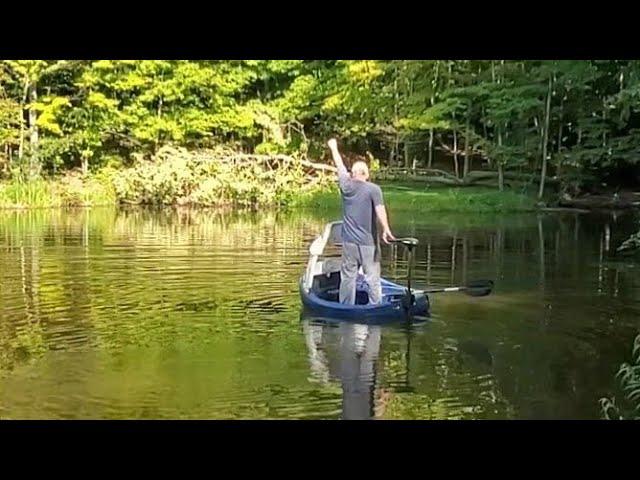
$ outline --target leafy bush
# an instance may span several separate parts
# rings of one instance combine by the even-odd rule
[[[49,180],[37,179],[26,182],[17,179],[11,182],[0,184],[0,208],[42,208],[80,206],[94,206],[111,204],[115,203],[115,196],[108,173],[101,172],[93,177],[84,177],[77,173],[70,172],[56,180]]]
[[[622,393],[620,400],[617,403],[615,398],[601,398],[600,404],[604,418],[609,419],[633,419],[640,420],[640,335],[638,335],[635,340],[632,352],[632,363],[623,363],[616,374],[616,378],[619,383],[619,387]]]
[[[118,172],[112,180],[117,199],[127,203],[165,205],[172,204],[187,204],[207,206],[237,205],[246,206],[288,204],[297,196],[323,188],[328,182],[329,176],[308,172],[295,158],[286,156],[246,156],[222,149],[192,152],[164,146],[151,161],[140,161],[132,167]]]

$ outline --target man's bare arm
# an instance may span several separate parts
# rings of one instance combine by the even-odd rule
[[[389,243],[391,240],[395,240],[394,236],[391,232],[388,222],[387,214],[385,206],[381,204],[375,207],[376,214],[379,221],[383,228],[382,237],[385,243]]]
[[[337,143],[336,139],[333,138],[328,141],[328,145],[331,152],[334,163],[338,171],[338,173],[347,171],[340,153],[338,149]]]

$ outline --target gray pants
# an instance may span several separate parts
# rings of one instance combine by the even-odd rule
[[[341,280],[339,294],[340,302],[344,304],[355,304],[356,292],[356,281],[359,267],[362,266],[365,278],[369,288],[369,303],[376,304],[380,302],[382,297],[380,278],[380,270],[379,251],[376,246],[363,246],[351,243],[343,243],[342,249]]]

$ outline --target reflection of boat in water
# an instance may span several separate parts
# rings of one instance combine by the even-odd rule
[[[310,256],[306,270],[300,281],[300,295],[305,308],[314,314],[338,319],[349,319],[368,323],[398,319],[406,319],[408,312],[412,317],[429,315],[429,297],[422,291],[411,289],[411,295],[407,295],[407,288],[381,278],[382,298],[379,304],[369,304],[368,286],[361,272],[357,281],[356,305],[347,305],[339,303],[338,294],[340,283],[340,258],[323,256],[327,246],[341,247],[342,222],[333,222],[326,225],[323,234],[314,241],[310,248]],[[411,250],[417,243],[416,239],[405,239],[416,243],[404,245]]]

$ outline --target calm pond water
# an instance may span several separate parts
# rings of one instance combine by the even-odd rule
[[[76,211],[0,212],[0,419],[145,418],[236,419],[331,419],[350,418],[419,419],[599,419],[599,398],[615,393],[614,372],[629,357],[633,339],[640,329],[640,266],[614,258],[613,251],[636,227],[635,218],[570,214],[533,214],[509,216],[410,214],[391,217],[395,234],[419,237],[415,267],[415,285],[445,286],[487,277],[497,282],[494,294],[480,299],[452,293],[432,295],[432,320],[409,328],[400,324],[371,327],[349,323],[327,324],[302,315],[296,283],[306,264],[308,245],[327,221],[336,219],[337,212],[248,215],[226,215],[205,211],[91,209]],[[401,248],[384,246],[383,276],[403,282],[407,259]]]

